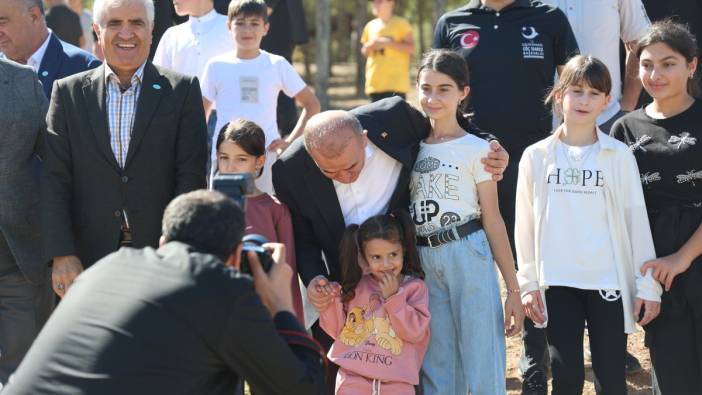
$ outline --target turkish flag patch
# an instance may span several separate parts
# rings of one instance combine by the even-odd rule
[[[476,30],[470,30],[460,35],[460,44],[462,48],[469,49],[476,47],[478,45],[480,36],[479,32]]]

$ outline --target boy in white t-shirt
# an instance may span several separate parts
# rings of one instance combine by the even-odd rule
[[[179,0],[174,3],[175,13],[180,16],[189,16],[188,21],[167,29],[160,40],[153,59],[153,63],[189,76],[194,76],[199,79],[202,91],[202,79],[206,64],[214,57],[235,50],[235,45],[227,27],[227,17],[216,12],[213,0]],[[208,148],[211,143],[215,130],[216,114],[208,124]]]
[[[186,75],[198,77],[201,83],[206,64],[214,57],[233,50],[235,46],[227,27],[227,17],[218,13],[214,9],[213,0],[180,0],[174,3],[176,14],[189,17],[187,22],[168,28],[159,42],[153,60],[154,64],[165,67]]]
[[[236,50],[216,57],[207,64],[202,81],[203,104],[208,115],[213,104],[217,109],[217,121],[214,139],[224,125],[236,118],[246,119],[260,125],[265,134],[267,150],[274,153],[268,154],[262,175],[256,181],[257,188],[272,195],[271,167],[277,156],[296,138],[300,136],[309,117],[319,112],[320,105],[315,95],[293,68],[284,58],[261,50],[260,45],[269,28],[267,6],[262,0],[240,0],[231,2],[228,11],[228,27],[236,44]],[[278,133],[276,114],[277,98],[280,91],[297,100],[304,107],[294,131],[283,140]],[[212,163],[216,163],[216,151],[212,149]]]

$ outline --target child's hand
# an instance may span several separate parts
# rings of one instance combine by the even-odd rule
[[[642,266],[640,270],[641,275],[645,276],[649,268],[652,269],[652,275],[654,279],[658,281],[664,286],[666,291],[669,291],[676,276],[686,271],[691,266],[691,260],[687,259],[678,252],[670,255],[645,262]]]
[[[525,315],[518,293],[509,293],[504,304],[504,317],[505,335],[510,337],[520,333],[522,329]]]
[[[636,298],[635,300],[634,315],[636,320],[639,325],[643,326],[649,323],[659,315],[660,311],[660,307],[661,303],[659,302],[652,301]]]
[[[540,291],[537,290],[529,293],[522,298],[522,304],[524,308],[526,316],[531,319],[534,323],[538,324],[542,324],[545,322],[545,318],[544,314],[545,310]]]
[[[314,278],[309,284],[307,289],[307,293],[310,301],[317,311],[324,311],[333,300],[335,296],[340,295],[341,287],[337,282],[329,282],[327,278],[321,275]]]
[[[393,295],[398,291],[400,282],[399,277],[385,272],[379,280],[379,282],[384,298],[386,299]]]
[[[271,143],[268,148],[268,151],[275,152],[277,156],[280,156],[284,150],[285,151],[289,146],[290,144],[291,143],[287,141],[282,139],[276,139],[271,142]]]

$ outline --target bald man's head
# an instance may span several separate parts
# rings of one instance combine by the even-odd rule
[[[365,162],[365,150],[367,139],[363,130],[357,119],[347,111],[324,111],[309,119],[305,127],[304,138],[305,147],[312,158],[325,176],[342,183],[353,183],[358,177]]]

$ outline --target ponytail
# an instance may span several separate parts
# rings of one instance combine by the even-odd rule
[[[404,256],[402,272],[404,274],[413,276],[424,280],[425,274],[421,266],[418,252],[416,246],[416,236],[415,225],[408,213],[402,209],[396,209],[391,212],[390,216],[396,219],[398,223],[400,232],[401,243],[403,247],[403,256]]]
[[[341,293],[342,301],[345,306],[355,297],[355,289],[362,277],[363,273],[359,260],[364,259],[361,255],[357,236],[359,225],[353,224],[346,228],[343,234],[340,245],[341,284],[342,288]]]

